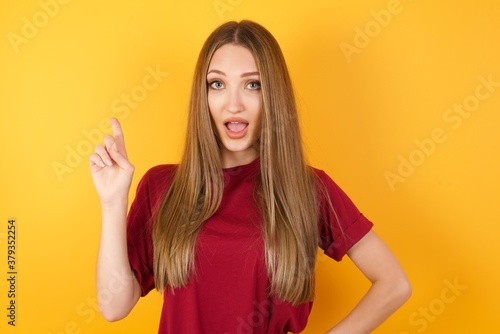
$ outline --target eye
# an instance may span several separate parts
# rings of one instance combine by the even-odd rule
[[[261,83],[258,81],[253,81],[249,83],[247,87],[252,90],[260,90],[261,86]]]
[[[222,82],[217,80],[213,80],[215,81],[209,82],[209,85],[211,89],[219,90],[224,88],[224,86]]]

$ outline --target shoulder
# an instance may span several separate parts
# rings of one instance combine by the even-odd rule
[[[177,169],[178,165],[174,164],[161,164],[163,165],[158,165],[151,168],[144,174],[139,182],[137,189],[137,195],[144,196],[154,194],[155,197],[164,195],[165,190],[169,188],[173,180],[175,173]]]
[[[333,179],[323,170],[310,166],[309,166],[315,182],[315,186],[319,191],[326,190],[340,189]]]
[[[156,210],[162,201],[171,185],[174,176],[177,169],[177,165],[158,165],[151,168],[143,175],[138,184],[136,189],[134,201],[133,201],[129,215],[129,220],[134,221],[137,219],[133,218],[142,214],[149,215]]]
[[[330,179],[330,178],[325,171],[312,166],[308,166],[312,173],[315,177],[315,178],[319,178],[323,179],[326,178]]]
[[[162,164],[153,167],[148,170],[143,176],[141,181],[158,181],[168,179],[172,179],[178,166],[177,164]]]
[[[171,183],[172,181],[178,166],[177,164],[162,164],[153,167],[146,171],[141,180],[140,183],[144,183],[157,184],[163,185]]]
[[[335,207],[343,207],[349,210],[355,209],[354,205],[348,196],[340,186],[323,170],[312,167],[311,168],[320,205],[324,206],[330,203]]]

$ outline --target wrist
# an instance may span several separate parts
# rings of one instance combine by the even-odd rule
[[[100,202],[101,206],[103,212],[114,211],[120,211],[124,209],[125,209],[125,213],[127,211],[128,207],[128,196],[117,196],[113,198],[108,200],[102,200],[102,198]]]

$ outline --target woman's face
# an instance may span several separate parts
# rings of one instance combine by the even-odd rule
[[[213,122],[216,128],[219,140],[222,144],[222,157],[223,167],[230,167],[249,163],[258,157],[258,147],[256,143],[259,136],[262,110],[262,100],[260,78],[254,58],[250,51],[241,45],[227,44],[218,49],[214,54],[207,73],[208,93],[208,104]]]

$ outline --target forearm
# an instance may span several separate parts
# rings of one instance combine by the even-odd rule
[[[102,204],[102,227],[97,268],[97,293],[100,311],[104,318],[110,321],[120,320],[127,315],[136,303],[140,295],[139,287],[130,267],[127,250],[126,229],[126,224],[127,200],[123,199],[112,204]]]
[[[347,253],[349,257],[373,285],[352,311],[339,323],[327,333],[330,334],[362,334],[369,333],[376,328],[383,322],[411,296],[411,286],[402,268],[396,258],[382,240],[381,240],[373,230],[369,232],[350,249]]]
[[[408,299],[411,293],[411,289],[406,277],[402,277],[395,285],[394,282],[375,281],[366,294],[355,307],[343,320],[330,330],[326,334],[361,334],[370,333],[386,320],[392,314]]]

